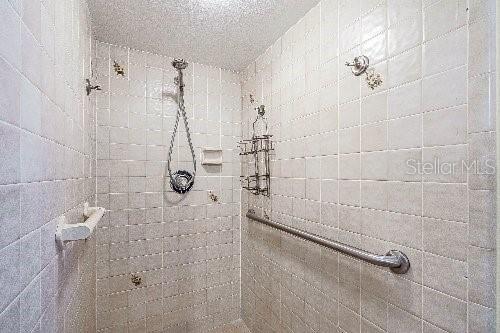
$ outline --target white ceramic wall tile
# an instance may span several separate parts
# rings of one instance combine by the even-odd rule
[[[387,131],[388,135],[388,148],[396,150],[397,149],[401,149],[416,148],[421,147],[422,135],[422,117],[418,115],[408,117],[392,120],[388,122],[388,127]]]
[[[465,2],[458,0],[441,0],[424,9],[424,38],[426,41],[434,38],[456,29],[462,26],[466,23],[467,13],[468,10]]]
[[[466,247],[467,241],[467,224],[458,222],[427,218],[423,218],[423,249],[427,252],[462,261],[466,261],[467,257],[467,251]],[[451,229],[454,232],[449,232]],[[448,233],[444,232],[448,230]]]
[[[460,332],[465,330],[467,325],[467,303],[463,301],[431,289],[424,287],[423,299],[424,309],[423,316],[425,320],[439,327],[443,327],[446,331],[455,332]],[[443,308],[447,309],[446,313],[438,310]]]
[[[390,59],[388,63],[388,82],[385,83],[391,87],[395,87],[400,85],[406,83],[412,82],[422,77],[422,55],[421,46],[417,47],[409,50],[395,57]]]
[[[404,0],[400,1],[396,0],[388,0],[387,2],[389,22],[390,25],[399,21],[406,19],[406,18],[415,16],[421,12],[422,8],[422,0]]]
[[[441,108],[459,105],[466,103],[467,98],[466,85],[467,81],[466,76],[467,75],[465,67],[461,67],[430,77],[423,80],[423,105],[424,111],[431,111]]]
[[[370,96],[366,98],[361,101],[361,123],[363,124],[370,123],[387,119],[387,106],[388,100],[386,91],[385,93],[375,94]]]
[[[430,75],[465,64],[467,60],[467,28],[465,26],[457,30],[451,32],[439,38],[426,42],[423,48],[423,57],[424,61],[423,68],[423,75],[426,76]],[[444,57],[448,60],[444,62],[440,60]]]
[[[388,94],[387,109],[388,117],[389,119],[402,117],[421,113],[422,98],[422,94],[421,81],[416,81],[416,82],[405,85],[392,90]]]
[[[467,139],[467,111],[465,106],[459,106],[461,107],[456,107],[439,110],[431,112],[425,113],[423,117],[423,142],[424,146],[453,145],[466,143]]]
[[[4,59],[14,67],[20,70],[21,66],[21,42],[20,37],[21,21],[19,13],[17,13],[15,9],[7,0],[1,4],[0,10],[4,19],[2,21],[2,33],[0,36],[2,42],[1,44],[0,53]]]
[[[470,133],[477,132],[481,132],[494,130],[494,125],[496,117],[495,112],[493,112],[492,104],[495,98],[491,92],[494,91],[494,83],[489,74],[477,76],[469,79],[468,92],[469,99],[468,102],[469,111],[468,118],[468,129]]]

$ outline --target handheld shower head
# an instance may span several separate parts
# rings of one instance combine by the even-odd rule
[[[173,80],[178,87],[178,94],[177,101],[178,105],[177,112],[169,148],[165,175],[168,171],[168,175],[170,179],[170,186],[176,193],[184,194],[190,191],[194,185],[196,170],[196,159],[193,145],[191,139],[187,116],[186,113],[184,103],[184,95],[183,70],[187,68],[188,64],[184,59],[177,58],[172,61],[172,66],[178,70],[178,76]],[[174,146],[174,142],[178,127],[179,120],[182,116],[185,126],[187,139],[193,160],[193,167],[194,171],[190,172],[185,170],[178,170],[172,173],[171,166],[172,153]],[[164,185],[165,187],[166,182],[165,180]]]
[[[183,70],[187,68],[188,67],[188,63],[183,59],[179,58],[173,59],[172,66],[178,70]]]

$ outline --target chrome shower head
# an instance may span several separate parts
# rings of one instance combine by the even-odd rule
[[[173,60],[172,65],[175,68],[179,70],[183,70],[187,68],[188,67],[188,63],[183,59],[179,58],[177,58]]]

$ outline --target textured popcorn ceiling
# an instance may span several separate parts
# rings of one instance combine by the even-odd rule
[[[183,57],[189,60],[239,71],[259,55],[311,8],[319,2],[318,0],[90,0],[91,11],[95,34],[98,40],[175,57]]]

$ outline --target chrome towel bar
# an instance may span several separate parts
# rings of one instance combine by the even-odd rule
[[[246,215],[246,217],[252,220],[269,226],[288,233],[298,237],[315,243],[337,251],[350,256],[370,263],[378,266],[389,267],[392,272],[398,274],[404,274],[409,270],[410,266],[409,260],[405,254],[397,250],[391,250],[385,255],[378,255],[335,241],[310,233],[276,222],[257,216],[253,210],[249,210]]]

